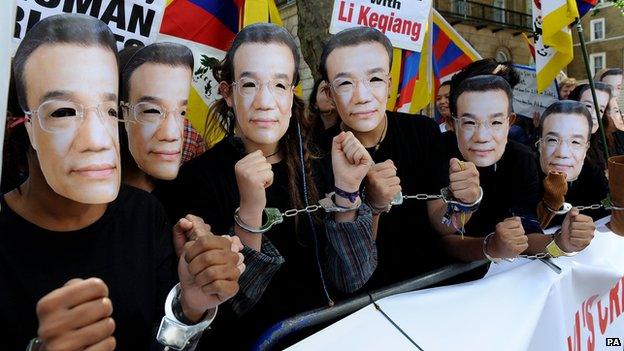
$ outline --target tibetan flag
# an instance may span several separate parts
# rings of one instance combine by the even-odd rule
[[[482,58],[478,52],[472,48],[436,10],[432,8],[431,20],[428,26],[422,52],[418,53],[403,50],[400,60],[401,66],[399,75],[398,94],[394,107],[396,111],[415,113],[430,103],[441,81],[460,70],[468,64]]]
[[[588,12],[597,4],[598,0],[576,0],[577,5],[580,17],[582,17]]]
[[[540,93],[548,88],[559,72],[571,62],[573,57],[572,40],[572,34],[569,27],[579,16],[577,5],[575,0],[549,0],[545,1],[533,0],[533,18],[536,25],[536,51],[537,89]]]
[[[161,26],[160,33],[198,43],[221,50],[226,51],[239,29],[239,21],[242,1],[226,0],[173,0],[166,7]]]
[[[204,137],[206,144],[210,147],[223,138],[223,132],[218,128],[210,128],[206,129],[206,125],[214,126],[217,121],[206,121],[209,111],[209,106],[219,97],[218,84],[212,76],[212,67],[223,59],[235,36],[242,27],[257,22],[271,22],[281,26],[282,22],[274,0],[167,0],[158,40],[178,42],[190,48],[194,54],[195,62],[192,87],[189,99],[189,111],[188,118],[196,130]]]
[[[463,68],[467,65],[482,58],[477,51],[464,39],[455,30],[438,12],[434,10],[433,15],[433,46],[432,59],[433,65],[434,87],[436,91],[440,83],[449,78],[455,73]]]

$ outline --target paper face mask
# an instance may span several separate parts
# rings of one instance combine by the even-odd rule
[[[41,170],[49,186],[58,194],[72,200],[87,204],[109,203],[116,198],[120,187],[120,172],[117,109],[118,75],[116,57],[109,50],[95,46],[86,47],[70,44],[42,45],[36,49],[27,60],[24,72],[24,78],[30,115],[26,126],[31,144],[36,151]]]
[[[174,66],[163,64],[147,63],[140,66],[131,73],[130,82],[128,117],[129,122],[126,127],[130,152],[139,168],[156,179],[170,180],[176,177],[179,169],[182,153],[184,128],[192,73],[188,67],[182,66]]]

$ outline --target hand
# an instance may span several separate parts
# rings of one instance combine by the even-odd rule
[[[547,175],[543,181],[544,193],[543,198],[544,204],[552,210],[556,211],[561,208],[565,200],[565,196],[568,189],[568,185],[566,179],[567,176],[565,172],[549,171],[548,175]]]
[[[454,197],[461,202],[467,204],[471,204],[477,201],[480,195],[480,184],[479,173],[475,165],[471,162],[461,162],[456,158],[452,158],[450,161],[449,175],[450,187]]]
[[[181,290],[181,304],[184,314],[190,321],[198,322],[204,312],[217,306],[235,295],[239,290],[238,280],[245,268],[243,255],[239,252],[244,247],[237,238],[231,238],[227,236],[213,236],[209,225],[205,224],[201,218],[189,215],[184,218],[192,223],[192,229],[184,234],[189,238],[196,238],[184,244],[178,267]]]
[[[490,255],[496,258],[514,258],[523,252],[528,249],[528,238],[525,234],[521,221],[519,217],[511,217],[513,218],[508,218],[496,225],[495,233],[490,241],[492,250],[487,251]]]
[[[592,218],[586,215],[579,214],[579,210],[576,208],[572,208],[563,221],[561,233],[558,237],[555,238],[557,246],[567,253],[581,251],[589,245],[594,236],[595,228],[596,228]]]
[[[366,195],[370,204],[376,208],[385,208],[389,206],[395,195],[401,192],[400,180],[397,174],[397,169],[392,160],[387,160],[383,162],[375,164],[369,171],[366,177]]]
[[[67,282],[64,286],[49,293],[38,301],[36,311],[39,322],[38,337],[43,343],[46,351],[61,350],[65,351],[80,350],[114,350],[116,346],[116,339],[112,336],[115,329],[115,322],[111,317],[113,309],[111,301],[108,297],[108,288],[102,280],[97,278],[84,279],[73,279]]]
[[[273,177],[272,166],[263,155],[262,151],[258,150],[249,154],[235,164],[235,171],[240,197],[240,217],[247,223],[253,222],[245,220],[254,217],[261,216],[262,212],[266,206],[266,189],[273,183]]]
[[[373,162],[371,156],[364,147],[351,132],[341,132],[339,135],[333,138],[332,153],[332,163],[335,182],[335,186],[347,192],[357,192],[362,181],[368,172]]]

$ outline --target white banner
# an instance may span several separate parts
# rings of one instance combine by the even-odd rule
[[[493,265],[485,278],[468,283],[407,293],[386,298],[377,302],[380,307],[420,348],[427,351],[440,350],[518,351],[522,350],[551,351],[565,351],[622,350],[623,346],[613,347],[624,342],[624,238],[616,235],[606,228],[603,221],[599,222],[595,237],[589,247],[574,257],[564,257],[551,260],[563,270],[559,274],[541,261],[517,260],[512,263]],[[370,305],[293,346],[288,350],[417,350],[415,346],[404,336],[373,306]]]
[[[513,106],[514,112],[529,118],[533,118],[533,113],[537,112],[541,115],[547,107],[559,99],[557,87],[554,81],[545,91],[540,94],[537,90],[536,73],[535,68],[522,65],[514,64],[513,66],[520,76],[520,82],[514,87],[513,96]]]
[[[422,48],[428,19],[433,0],[335,0],[330,27],[330,33],[335,34],[344,29],[359,26],[365,26],[375,28],[383,32],[390,40],[394,47],[420,52]]]
[[[86,14],[100,19],[109,26],[115,35],[120,49],[133,43],[144,45],[154,42],[159,32],[164,10],[164,0],[19,0],[16,13],[13,47],[13,52],[25,34],[33,25],[43,18],[60,13],[79,13]]]

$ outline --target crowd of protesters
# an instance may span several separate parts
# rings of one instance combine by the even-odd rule
[[[610,207],[581,209],[609,198],[614,209],[609,226],[614,233],[624,234],[624,178],[624,120],[618,104],[623,74],[619,67],[596,73],[597,111],[589,85],[567,78],[559,83],[560,99],[533,116],[518,116],[513,109],[513,90],[520,78],[511,63],[487,59],[473,62],[438,87],[435,102],[438,118],[387,111],[393,53],[389,39],[378,30],[362,27],[347,29],[332,36],[324,47],[318,69],[322,78],[315,83],[308,105],[294,91],[300,80],[300,53],[291,33],[273,24],[253,24],[239,31],[222,61],[212,69],[221,97],[210,106],[206,127],[218,129],[226,136],[210,148],[187,118],[194,62],[193,52],[183,45],[163,42],[117,50],[114,35],[104,23],[86,15],[49,16],[33,26],[22,40],[13,59],[0,202],[0,334],[9,350],[161,350],[165,347],[182,350],[249,349],[265,329],[290,316],[396,283],[453,263],[486,260],[497,263],[523,257],[576,255],[591,243],[598,220],[611,214]],[[462,278],[481,279],[484,270]]]

